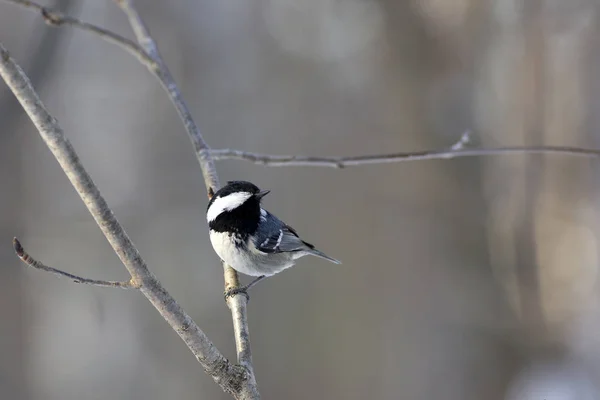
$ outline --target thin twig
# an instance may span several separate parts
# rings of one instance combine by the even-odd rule
[[[84,22],[76,18],[51,9],[35,2],[26,0],[0,0],[2,1],[38,11],[46,23],[51,26],[68,26],[80,29],[99,36],[103,39],[124,49],[136,57],[139,61],[150,69],[154,69],[156,67],[154,62],[143,50],[138,44],[120,35],[96,25]]]
[[[343,157],[319,157],[296,155],[274,155],[248,152],[230,149],[212,149],[211,153],[215,161],[228,160],[238,160],[247,161],[261,165],[275,167],[320,167],[343,168],[355,166],[428,160],[489,156],[516,154],[557,154],[570,156],[591,157],[600,157],[600,150],[563,146],[537,146],[533,147],[471,148],[448,149],[412,152],[402,152],[386,154]]]
[[[141,287],[135,284],[132,280],[126,281],[113,281],[97,280],[85,278],[48,266],[35,259],[26,252],[17,238],[13,238],[13,247],[19,258],[28,266],[51,273],[60,277],[65,277],[72,280],[75,283],[89,284],[90,285],[104,287],[111,287],[128,289],[133,288],[138,289]]]
[[[239,399],[246,399],[242,395],[242,388],[246,386],[248,372],[247,368],[231,364],[219,351],[209,339],[148,269],[143,259],[114,215],[91,178],[81,163],[77,154],[55,118],[48,113],[24,72],[13,60],[0,42],[0,74],[36,127],[40,135],[55,157],[110,244],[131,275],[133,284],[140,287],[141,291],[183,340],[207,372],[224,391]]]
[[[167,92],[179,115],[185,127],[187,133],[193,145],[202,170],[205,184],[209,197],[219,188],[219,180],[210,150],[192,116],[166,64],[160,55],[156,44],[145,24],[133,4],[132,0],[113,0],[122,9],[128,19],[139,44],[150,57],[155,61],[157,68],[153,71]],[[246,369],[248,378],[246,384],[243,388],[245,398],[252,399],[259,399],[260,395],[257,386],[253,367],[247,318],[247,297],[238,295],[228,297],[227,302],[232,314],[235,340],[236,344],[238,363]],[[229,266],[224,264],[224,272],[225,290],[241,286],[237,272]]]
[[[114,0],[116,4],[120,7],[127,17],[139,44],[145,52],[155,63],[155,67],[151,70],[155,75],[163,87],[167,92],[183,123],[190,140],[194,146],[195,151],[202,170],[207,191],[211,189],[215,191],[219,189],[219,182],[217,173],[210,152],[210,148],[205,141],[186,104],[179,89],[176,84],[166,64],[159,53],[156,43],[150,34],[137,10],[134,6],[132,1],[126,0]]]
[[[463,133],[459,139],[455,144],[451,146],[451,150],[459,150],[464,149],[468,145],[471,140],[471,132],[472,131],[468,130],[467,131]]]

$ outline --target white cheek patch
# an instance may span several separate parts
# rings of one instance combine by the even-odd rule
[[[263,222],[266,222],[267,218],[267,214],[266,210],[265,210],[261,208],[260,211],[260,217]]]
[[[207,212],[207,223],[213,221],[222,213],[226,211],[230,211],[240,206],[253,195],[247,192],[235,192],[223,197],[219,197],[215,199],[209,208]]]

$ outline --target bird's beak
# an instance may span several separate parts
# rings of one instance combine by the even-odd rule
[[[258,199],[262,199],[265,196],[270,193],[270,190],[263,190],[261,191],[255,195]]]

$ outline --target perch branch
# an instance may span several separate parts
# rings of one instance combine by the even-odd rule
[[[205,141],[188,108],[179,89],[159,52],[156,44],[145,24],[133,4],[132,0],[114,0],[126,15],[139,44],[150,58],[157,64],[153,72],[167,92],[181,119],[188,135],[194,147],[203,175],[208,194],[210,198],[215,191],[219,189],[219,180],[209,146]],[[227,302],[232,315],[238,363],[247,369],[248,375],[248,398],[260,398],[253,369],[252,359],[247,318],[247,300],[245,296],[236,295],[228,297]],[[237,272],[229,266],[224,264],[224,272],[225,290],[241,286]]]
[[[32,1],[24,0],[1,0],[4,2],[13,4],[33,10],[38,11],[46,23],[51,26],[69,26],[75,28],[97,35],[106,41],[117,45],[135,56],[139,61],[150,69],[155,68],[155,64],[152,58],[148,57],[141,47],[134,42],[120,35],[96,25],[84,22],[74,17],[62,13]]]
[[[97,280],[85,278],[48,266],[35,259],[26,252],[17,238],[13,238],[13,247],[19,258],[28,266],[51,273],[60,277],[65,277],[72,280],[75,283],[89,284],[94,286],[122,288],[127,289],[132,288],[139,289],[140,287],[131,280],[127,281],[113,281]]]
[[[367,165],[416,161],[429,160],[450,159],[468,157],[474,157],[516,154],[559,154],[571,156],[592,157],[600,157],[600,150],[561,146],[537,146],[535,147],[511,147],[489,148],[465,148],[410,152],[402,152],[386,154],[342,157],[319,157],[296,155],[274,155],[248,152],[230,149],[212,149],[211,153],[215,161],[228,160],[239,160],[246,161],[261,165],[275,167],[296,167],[300,166],[342,168]]]
[[[139,286],[140,290],[187,345],[206,371],[224,391],[231,394],[238,399],[254,398],[247,395],[249,377],[247,368],[231,364],[221,353],[148,269],[143,259],[116,218],[80,161],[78,156],[55,118],[49,114],[23,71],[10,56],[6,49],[0,42],[0,74],[36,127],[40,135],[55,157],[110,244],[131,275],[132,285]]]

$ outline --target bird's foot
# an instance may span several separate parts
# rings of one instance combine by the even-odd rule
[[[250,298],[247,292],[250,288],[267,276],[263,275],[256,278],[247,285],[245,286],[236,287],[232,288],[229,289],[224,292],[225,301],[227,301],[229,297],[232,297],[238,294],[239,294],[243,293],[246,297],[248,303]]]
[[[244,294],[246,297],[246,302],[249,302],[250,298],[250,297],[247,292],[248,288],[249,290],[249,285],[246,286],[236,287],[228,289],[229,290],[224,291],[224,296],[226,303],[229,297],[233,297],[239,294]]]

